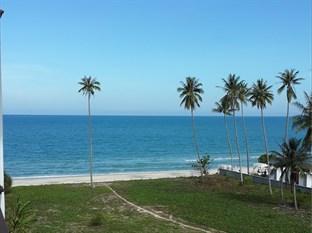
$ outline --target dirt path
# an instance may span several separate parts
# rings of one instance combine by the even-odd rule
[[[170,218],[165,217],[158,214],[152,211],[139,206],[129,201],[123,197],[118,194],[110,185],[106,184],[104,185],[117,197],[129,205],[135,208],[139,212],[148,214],[158,219],[159,219],[176,224],[184,228],[186,228],[198,231],[200,232],[211,233],[222,232],[213,229],[207,230],[202,228],[189,225],[181,222],[170,217]]]

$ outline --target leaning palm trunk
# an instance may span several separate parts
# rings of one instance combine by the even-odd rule
[[[89,145],[89,165],[90,179],[90,183],[92,188],[94,187],[93,180],[93,156],[92,133],[92,123],[91,118],[90,101],[90,93],[88,96],[88,127]]]
[[[240,151],[238,141],[238,137],[236,124],[235,109],[233,112],[234,125],[235,135],[235,139],[237,151],[239,159],[240,173],[240,182],[243,183],[243,178],[242,169],[241,162]]]
[[[250,174],[249,167],[249,155],[248,142],[247,131],[245,123],[243,108],[243,104],[241,101],[241,107],[242,121],[244,133],[245,144],[246,148],[247,162],[247,173]]]
[[[227,136],[227,140],[229,151],[231,163],[231,170],[233,170],[233,162],[232,149],[230,141],[230,137],[228,128],[226,120],[226,116],[224,113],[224,122]]]
[[[198,161],[200,160],[199,149],[199,148],[196,135],[195,123],[194,119],[194,115],[193,110],[191,110],[192,122],[192,126],[193,138],[193,142],[195,149],[195,153],[196,151]],[[203,174],[202,167],[201,169],[200,167],[201,176],[202,178]]]
[[[266,155],[267,159],[268,167],[268,175],[269,191],[272,196],[271,180],[270,177],[271,172],[270,165],[268,149],[266,134],[264,122],[263,111],[262,107],[261,109],[261,113],[262,125],[264,141]]]
[[[288,129],[289,115],[289,102],[287,102],[287,108],[286,117],[285,128],[285,132],[284,141],[287,142],[288,138]]]

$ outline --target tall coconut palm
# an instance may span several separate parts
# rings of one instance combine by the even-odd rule
[[[90,183],[92,188],[94,187],[93,180],[93,144],[92,139],[93,141],[92,128],[92,122],[91,115],[90,102],[91,96],[93,96],[94,95],[96,91],[100,91],[101,90],[100,86],[100,82],[90,76],[88,77],[86,76],[81,79],[81,81],[77,84],[81,85],[81,88],[77,91],[82,93],[85,96],[87,96],[88,104],[88,128],[89,148],[89,165],[90,179]]]
[[[189,110],[191,112],[192,126],[193,138],[193,142],[198,161],[200,159],[199,147],[198,145],[195,127],[194,114],[195,109],[200,106],[200,102],[202,102],[202,98],[201,95],[205,92],[202,88],[202,83],[198,82],[200,81],[194,77],[186,77],[185,83],[181,81],[181,87],[177,88],[177,90],[180,94],[180,98],[182,99],[180,106],[182,106],[183,105],[185,109]]]
[[[297,210],[298,208],[296,194],[296,182],[298,178],[300,172],[306,172],[311,170],[311,164],[310,162],[311,156],[308,155],[307,149],[301,141],[295,138],[292,138],[285,142],[280,145],[280,152],[274,151],[272,153],[274,158],[273,163],[274,166],[281,169],[282,173],[280,178],[281,186],[281,195],[283,201],[283,177],[290,172],[290,179],[293,190],[294,205]]]
[[[300,81],[304,79],[302,78],[297,78],[297,76],[299,72],[294,69],[289,70],[287,69],[283,71],[285,72],[280,72],[277,78],[280,79],[281,85],[278,89],[278,94],[282,93],[286,88],[287,106],[286,116],[285,127],[285,133],[284,140],[287,141],[288,139],[288,132],[289,112],[289,107],[292,100],[297,98],[295,91],[294,86],[300,84]]]
[[[232,147],[230,141],[229,129],[228,128],[227,123],[226,116],[231,115],[230,104],[227,98],[227,96],[226,96],[222,98],[221,98],[219,102],[215,102],[215,108],[212,110],[215,112],[224,114],[223,115],[225,128],[226,130],[227,141],[229,152],[231,163],[231,171],[233,168],[233,164]]]
[[[244,110],[244,105],[247,105],[248,101],[248,97],[249,89],[247,86],[247,83],[244,81],[243,80],[240,84],[240,88],[239,92],[238,99],[240,103],[240,107],[241,111],[242,121],[244,136],[245,145],[246,149],[247,169],[247,173],[250,174],[249,163],[249,149],[248,142],[247,129],[245,123],[244,113],[243,108]]]
[[[268,150],[267,139],[264,120],[263,111],[266,108],[267,104],[272,104],[273,98],[273,94],[271,90],[272,86],[268,86],[266,81],[262,80],[264,79],[260,79],[255,83],[253,84],[251,89],[249,93],[250,98],[249,99],[252,105],[252,106],[256,106],[260,110],[261,114],[261,118],[263,134],[264,140],[265,150],[268,163],[268,175],[269,191],[272,196],[271,180],[270,177],[271,172],[270,167],[269,154]]]
[[[303,141],[305,146],[307,147],[309,151],[311,151],[312,141],[312,93],[310,95],[306,92],[304,93],[305,97],[305,105],[302,104],[298,102],[295,102],[295,104],[299,109],[301,112],[301,114],[294,117],[293,120],[293,128],[294,128],[298,131],[306,131],[306,133]]]
[[[235,114],[239,109],[239,103],[238,98],[241,84],[240,77],[235,75],[236,74],[229,74],[228,78],[226,79],[222,79],[224,83],[224,87],[222,87],[225,92],[227,97],[226,98],[229,102],[232,113],[234,125],[235,135],[235,142],[238,156],[239,160],[240,172],[240,182],[243,183],[243,178],[241,161],[240,150],[238,140],[238,136],[236,122],[236,114]]]

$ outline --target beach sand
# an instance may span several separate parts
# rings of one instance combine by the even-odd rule
[[[93,179],[94,183],[107,182],[136,180],[151,179],[170,178],[185,177],[200,176],[200,172],[193,170],[174,170],[170,171],[163,171],[141,172],[132,172],[116,173],[94,174]],[[12,186],[34,186],[38,185],[61,184],[65,184],[90,183],[90,177],[87,173],[86,175],[72,175],[54,176],[20,177],[13,177],[13,182]],[[218,169],[209,169],[209,174],[214,174],[218,173]],[[247,173],[247,169],[244,167],[242,167],[243,173]],[[239,167],[234,167],[233,170],[235,171],[239,171]]]
[[[135,180],[149,179],[170,178],[183,177],[198,176],[201,174],[197,171],[193,170],[177,170],[175,171],[164,171],[142,172],[132,172],[118,173],[96,174],[93,175],[93,179],[95,183],[104,182],[122,181]],[[39,185],[60,184],[69,184],[86,183],[90,183],[90,175],[69,175],[67,176],[52,176],[30,177],[13,177],[13,186],[30,186]],[[218,170],[209,171],[216,173]]]

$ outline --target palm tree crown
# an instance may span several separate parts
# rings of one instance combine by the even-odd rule
[[[301,131],[306,130],[306,134],[304,138],[304,140],[305,144],[309,147],[311,147],[312,141],[312,123],[311,125],[312,119],[312,92],[309,96],[309,94],[305,92],[305,105],[302,104],[298,102],[295,102],[295,104],[299,109],[301,111],[301,115],[298,115],[293,118],[293,126],[297,131]]]
[[[221,98],[219,102],[215,102],[215,108],[213,108],[213,112],[222,113],[225,115],[231,115],[231,110],[229,101],[227,96],[223,96],[225,97]]]
[[[235,75],[236,74],[229,74],[229,75],[227,79],[222,79],[224,83],[224,87],[222,87],[226,94],[227,98],[231,105],[232,111],[239,110],[239,104],[238,100],[240,89],[241,84],[240,77]]]
[[[80,84],[82,87],[77,91],[83,93],[83,95],[88,95],[90,96],[95,94],[95,91],[99,91],[101,90],[100,86],[100,82],[90,76],[89,77],[85,76],[84,76],[78,84]]]
[[[273,165],[277,168],[281,169],[281,178],[280,176],[282,200],[283,198],[283,177],[286,176],[287,181],[289,172],[290,174],[290,180],[293,187],[294,203],[296,209],[298,208],[296,194],[296,189],[295,184],[298,178],[300,172],[307,172],[312,170],[311,161],[311,156],[308,155],[307,149],[303,143],[299,140],[295,138],[291,138],[280,145],[280,152],[274,151],[272,153]]]
[[[280,72],[277,78],[279,78],[281,82],[281,86],[279,87],[278,92],[279,94],[285,90],[286,88],[287,90],[287,99],[288,103],[290,103],[292,99],[296,99],[297,97],[294,89],[294,85],[298,85],[303,78],[297,78],[297,76],[299,72],[294,69],[288,70],[287,68],[284,72]]]
[[[195,111],[196,107],[200,107],[200,102],[202,102],[202,99],[201,94],[205,93],[204,92],[202,88],[202,83],[198,82],[200,81],[194,77],[187,77],[185,83],[181,81],[181,83],[182,87],[180,87],[176,90],[180,93],[180,98],[182,98],[182,100],[180,104],[181,106],[184,105],[184,108],[188,110]]]
[[[242,104],[246,105],[248,101],[249,88],[247,87],[247,83],[245,81],[241,81],[240,83],[238,95],[238,99]]]
[[[309,159],[312,157],[309,157],[306,149],[301,142],[301,139],[291,138],[286,142],[282,143],[280,146],[280,152],[274,151],[271,153],[275,156],[272,156],[273,160],[272,163],[275,167],[284,168],[289,170],[293,172],[306,171],[312,170],[311,169],[311,165]]]
[[[252,105],[252,106],[256,106],[259,109],[263,109],[266,107],[267,103],[270,104],[272,104],[273,98],[273,94],[271,90],[272,86],[268,86],[266,81],[262,80],[264,79],[260,79],[255,83],[254,83],[249,93],[250,98],[249,99]]]

